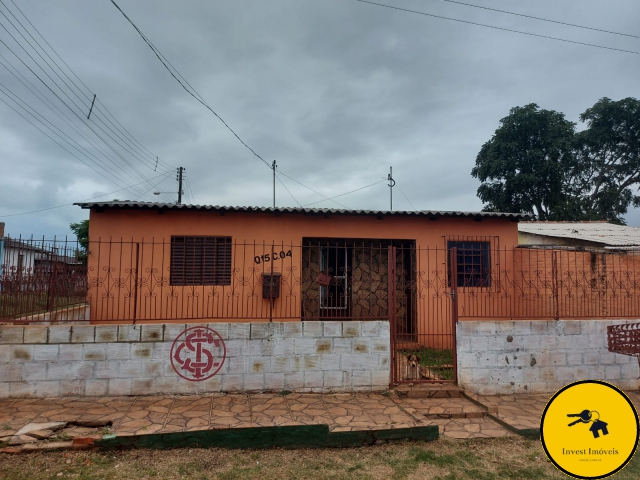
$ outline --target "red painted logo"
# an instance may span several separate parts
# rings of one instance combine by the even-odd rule
[[[189,381],[204,381],[214,376],[221,369],[226,357],[226,347],[224,341],[216,331],[205,327],[191,327],[183,332],[174,340],[170,354],[171,362],[174,369],[179,376]]]

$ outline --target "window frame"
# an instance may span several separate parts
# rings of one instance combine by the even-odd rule
[[[447,261],[447,283],[450,288],[451,284],[451,266],[450,251],[454,248],[458,248],[457,253],[457,288],[491,288],[494,279],[492,277],[492,257],[491,252],[492,248],[491,241],[484,239],[447,239],[446,243]],[[465,244],[479,245],[480,249],[464,247]],[[460,262],[461,257],[472,257],[470,262],[464,261]],[[476,256],[479,261],[475,263],[476,257]]]
[[[232,236],[195,236],[183,235],[181,236],[171,236],[170,247],[170,262],[169,285],[173,287],[213,286],[231,286],[233,255],[233,247]]]

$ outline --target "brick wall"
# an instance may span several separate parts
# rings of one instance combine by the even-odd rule
[[[637,323],[637,320],[523,321],[499,321],[459,322],[457,326],[458,364],[459,385],[464,388],[480,394],[544,393],[555,392],[568,383],[584,379],[600,379],[614,384],[624,389],[638,390],[640,386],[638,362],[637,358],[608,352],[606,326],[614,324]]]
[[[215,330],[223,340],[226,348],[226,359],[216,375],[202,382],[189,381],[180,377],[173,368],[170,356],[174,340],[186,330],[197,325],[142,325],[135,328],[129,325],[63,326],[1,326],[0,334],[0,398],[17,397],[48,397],[70,395],[122,395],[177,394],[242,391],[324,391],[385,390],[389,384],[389,323],[384,321],[350,322],[329,321],[325,322],[267,323],[221,323],[198,325]]]

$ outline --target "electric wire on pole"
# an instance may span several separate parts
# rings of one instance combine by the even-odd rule
[[[390,171],[388,175],[387,179],[389,182],[388,186],[390,187],[390,210],[392,213],[393,209],[393,187],[394,187],[396,183],[392,176],[392,167],[390,167]]]
[[[273,207],[275,210],[276,204],[276,171],[277,165],[275,160],[273,160],[271,167],[273,171]]]

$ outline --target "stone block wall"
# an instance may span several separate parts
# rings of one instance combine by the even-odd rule
[[[459,386],[480,394],[551,393],[574,381],[586,379],[597,379],[609,382],[623,389],[638,390],[640,386],[638,360],[634,357],[608,352],[607,339],[607,326],[615,324],[634,323],[639,321],[605,320],[551,321],[464,321],[457,324],[457,353]]]
[[[389,387],[390,355],[389,323],[384,321],[316,322],[234,323],[213,323],[202,325],[130,325],[4,326],[0,328],[0,398],[111,395],[190,394],[211,392],[262,391],[328,392],[385,390]],[[193,327],[206,327],[214,330],[225,343],[226,356],[218,373],[205,381],[190,381],[178,375],[171,359],[171,349],[176,338],[184,339],[185,330]]]

